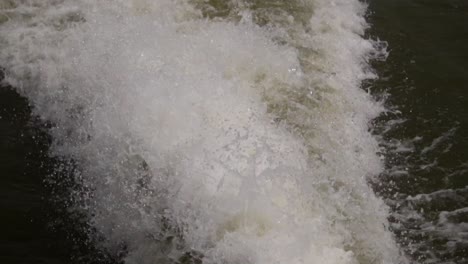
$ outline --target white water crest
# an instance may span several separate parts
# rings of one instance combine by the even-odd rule
[[[87,212],[89,224],[106,238],[102,246],[111,252],[126,245],[125,263],[183,263],[188,253],[204,263],[289,263],[404,263],[387,223],[388,209],[367,184],[368,179],[376,176],[384,170],[378,144],[369,131],[369,122],[385,109],[360,87],[363,80],[375,77],[367,61],[383,54],[376,42],[364,38],[366,6],[357,0],[314,0],[276,1],[102,0],[8,0],[0,4],[0,64],[5,70],[5,81],[30,100],[36,114],[55,125],[50,132],[54,139],[51,154],[74,159],[79,169],[79,176],[90,191],[79,206]]]

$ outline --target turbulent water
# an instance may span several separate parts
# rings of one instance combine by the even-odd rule
[[[74,177],[81,187],[71,190],[73,202],[68,210],[78,210],[86,216],[83,220],[90,226],[89,236],[99,236],[99,247],[122,258],[125,263],[291,263],[405,263],[388,222],[389,209],[367,184],[384,171],[383,152],[377,138],[371,134],[369,123],[386,109],[361,87],[362,81],[377,78],[368,61],[386,58],[384,43],[363,37],[368,26],[364,18],[367,6],[357,0],[233,1],[171,0],[98,1],[84,0],[19,0],[0,2],[0,61],[5,73],[5,81],[32,103],[34,114],[52,125],[49,132],[53,138],[50,155],[72,160],[75,165]]]

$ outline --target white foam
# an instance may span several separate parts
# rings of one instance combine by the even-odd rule
[[[366,62],[376,53],[373,42],[362,38],[366,25],[364,18],[365,6],[357,1],[333,1],[317,0],[304,3],[310,10],[304,25],[293,16],[285,19],[288,23],[260,27],[254,23],[255,11],[238,4],[240,20],[225,19],[207,20],[188,1],[50,1],[25,1],[1,11],[12,18],[1,25],[0,63],[6,68],[7,80],[32,102],[38,115],[55,123],[53,154],[72,157],[79,164],[83,177],[93,190],[87,205],[89,222],[106,237],[106,247],[111,250],[124,242],[128,247],[127,263],[160,263],[168,259],[176,259],[189,250],[200,252],[205,263],[395,263],[402,260],[387,223],[388,210],[365,181],[383,171],[378,145],[368,130],[368,122],[384,109],[359,87],[362,80],[375,77]],[[161,242],[174,235],[181,238],[181,244]]]

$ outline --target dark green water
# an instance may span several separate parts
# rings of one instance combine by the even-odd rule
[[[387,165],[387,172],[384,176],[387,189],[382,190],[382,194],[395,211],[391,218],[395,222],[394,229],[407,252],[422,263],[468,263],[468,150],[468,1],[410,0],[371,0],[371,11],[370,20],[373,26],[370,34],[388,41],[390,55],[387,61],[374,65],[382,78],[372,85],[378,89],[377,93],[388,92],[387,105],[394,111],[376,121],[376,130],[380,133],[388,129],[388,122],[398,122],[392,128],[383,134],[386,141],[394,143],[387,145],[388,156]]]
[[[373,25],[368,34],[373,38],[379,38],[388,42],[389,58],[384,62],[375,62],[374,66],[381,78],[370,84],[375,95],[386,98],[388,108],[394,110],[375,121],[375,132],[386,140],[387,170],[375,187],[393,209],[393,213],[390,217],[393,229],[406,253],[419,263],[468,263],[468,53],[468,2],[443,0],[371,0],[368,21]],[[0,263],[104,263],[110,261],[105,255],[87,246],[73,220],[65,217],[64,201],[58,202],[52,199],[61,188],[52,188],[43,181],[60,162],[50,159],[45,155],[49,141],[43,125],[31,118],[27,102],[7,87],[2,87],[0,91],[2,106],[0,110],[1,154],[0,170],[2,174],[0,189],[2,197],[0,203],[2,215],[0,225],[2,229]]]
[[[2,238],[0,242],[1,252],[0,263],[54,263],[44,261],[49,259],[50,255],[54,250],[60,257],[60,247],[54,243],[55,236],[47,228],[47,204],[43,199],[45,190],[40,179],[49,172],[41,163],[47,160],[45,154],[47,150],[47,140],[44,133],[40,133],[31,120],[27,102],[3,86],[0,91],[2,106],[0,110],[1,154],[0,170],[2,174],[0,187],[1,195],[0,205],[2,214],[0,221]],[[24,255],[25,250],[31,254]]]
[[[67,161],[52,159],[47,155],[50,142],[50,138],[47,133],[47,125],[32,116],[27,100],[21,97],[9,87],[0,86],[0,96],[2,104],[0,111],[0,169],[1,173],[0,196],[0,209],[1,213],[0,222],[0,263],[42,263],[46,264],[61,263],[116,263],[104,253],[93,248],[91,243],[87,243],[85,231],[87,227],[77,221],[78,215],[70,213],[67,209],[67,205],[69,197],[68,190],[73,189],[75,184],[66,177],[69,172]]]

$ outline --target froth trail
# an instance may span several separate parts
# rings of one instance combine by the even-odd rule
[[[377,43],[362,37],[367,25],[363,17],[367,6],[355,0],[263,1],[234,0],[230,1],[167,0],[101,1],[81,0],[6,1],[0,3],[0,65],[5,68],[6,81],[30,100],[37,115],[55,124],[51,132],[54,139],[51,155],[65,156],[75,161],[89,193],[78,192],[76,205],[87,212],[89,224],[106,238],[101,246],[112,252],[125,245],[124,262],[129,263],[178,263],[186,261],[201,261],[205,263],[341,263],[403,263],[387,223],[388,209],[367,184],[368,179],[379,174],[383,168],[377,141],[369,132],[368,123],[384,109],[359,87],[363,80],[375,77],[367,61],[383,54]]]

